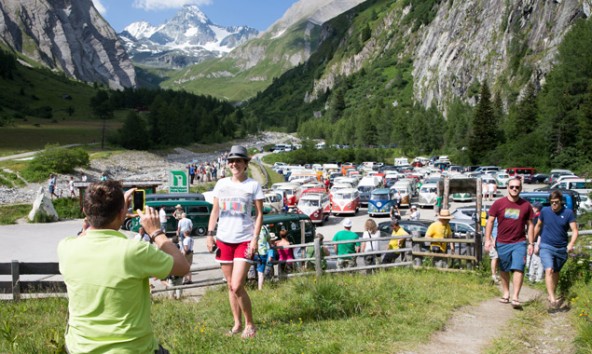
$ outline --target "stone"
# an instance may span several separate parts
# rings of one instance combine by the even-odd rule
[[[44,219],[50,221],[58,221],[59,217],[54,207],[51,199],[45,192],[43,187],[40,187],[37,193],[37,196],[33,205],[33,207],[28,216],[29,221],[34,221],[37,215],[44,215]]]

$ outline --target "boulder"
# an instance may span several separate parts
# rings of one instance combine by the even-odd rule
[[[31,221],[38,220],[42,220],[47,222],[54,221],[58,221],[58,215],[53,205],[51,198],[45,194],[44,187],[40,187],[32,209],[27,217]]]

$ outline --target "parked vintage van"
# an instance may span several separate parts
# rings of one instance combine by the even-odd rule
[[[360,202],[359,193],[357,189],[351,188],[344,188],[332,192],[332,196],[331,200],[332,204],[332,214],[335,215],[347,214],[354,215],[358,213],[360,206]]]
[[[212,208],[212,204],[208,202],[199,200],[170,200],[166,201],[146,201],[146,205],[158,209],[162,206],[164,206],[167,217],[167,223],[166,234],[174,234],[177,229],[177,220],[172,216],[177,204],[181,205],[188,218],[192,221],[193,225],[192,235],[202,236],[206,234],[210,215]],[[135,217],[129,220],[129,226],[128,230],[138,232],[140,226],[139,217]]]
[[[423,184],[419,192],[418,202],[417,204],[421,207],[433,207],[436,203],[438,195],[438,185],[434,183]]]
[[[308,216],[309,215],[294,213],[289,213],[285,214],[269,214],[263,216],[263,225],[267,227],[269,231],[278,235],[282,229],[288,230],[288,240],[293,244],[307,243],[313,242],[316,232],[316,228]],[[302,240],[301,225],[301,221],[304,225],[304,240]]]
[[[329,196],[323,188],[312,188],[304,191],[299,200],[297,206],[298,212],[308,215],[313,223],[317,223],[321,225],[326,221],[328,221],[331,213],[331,205],[329,200]]]
[[[392,198],[392,191],[387,188],[378,188],[373,190],[370,196],[368,203],[368,214],[370,217],[390,215],[390,210],[395,201]]]
[[[286,203],[289,208],[295,208],[298,202],[298,197],[300,190],[300,185],[293,183],[283,183],[277,185],[275,189],[280,192],[284,194],[286,198]]]
[[[398,181],[389,189],[398,191],[401,195],[401,201],[400,205],[409,207],[412,194],[411,185],[408,181]]]

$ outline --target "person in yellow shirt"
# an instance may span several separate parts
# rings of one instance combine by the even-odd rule
[[[406,236],[410,235],[399,225],[399,219],[392,219],[391,224],[392,231],[391,236]],[[391,239],[388,245],[387,250],[396,250],[404,246],[405,240],[403,239]],[[393,263],[401,255],[396,253],[386,253],[383,258],[382,263]]]
[[[438,215],[438,220],[432,223],[428,228],[426,232],[425,237],[429,237],[437,239],[452,238],[452,232],[449,224],[449,220],[453,218],[450,214],[449,210],[443,208]],[[447,253],[447,243],[439,243],[433,242],[430,247],[430,251],[438,253]],[[454,244],[450,243],[451,253],[454,253]]]

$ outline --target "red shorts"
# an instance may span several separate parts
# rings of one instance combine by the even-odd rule
[[[250,245],[250,241],[245,242],[236,244],[230,243],[226,243],[220,240],[216,240],[217,249],[215,258],[218,263],[225,264],[230,264],[234,262],[234,260],[241,260],[251,264],[256,264],[253,260],[253,254],[250,259],[246,257],[246,253]]]

